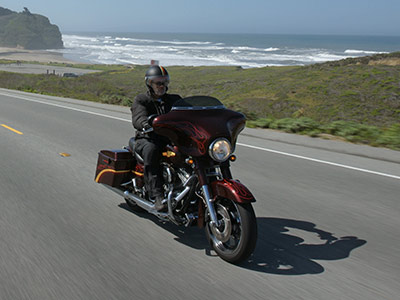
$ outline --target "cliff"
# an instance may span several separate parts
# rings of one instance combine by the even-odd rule
[[[0,47],[16,47],[33,50],[40,49],[58,49],[63,48],[63,43],[58,26],[51,24],[47,17],[37,14],[32,14],[26,7],[22,13],[15,12],[5,8],[0,7]]]

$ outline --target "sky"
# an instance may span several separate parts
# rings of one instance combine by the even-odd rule
[[[400,36],[400,0],[222,0],[81,0],[0,0],[0,6],[19,12],[26,6],[31,12],[47,16],[52,24],[58,25],[62,33],[77,32],[156,32],[231,33],[278,34],[317,34],[362,35],[391,35]]]

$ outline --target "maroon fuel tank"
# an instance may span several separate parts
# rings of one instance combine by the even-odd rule
[[[161,135],[168,137],[179,149],[184,154],[196,157],[202,156],[207,153],[209,145],[217,138],[223,137],[229,140],[233,148],[235,146],[238,134],[242,131],[245,125],[245,118],[243,114],[227,109],[216,98],[201,96],[181,99],[169,113],[157,117],[153,123],[154,132]],[[212,100],[209,106],[206,100]]]

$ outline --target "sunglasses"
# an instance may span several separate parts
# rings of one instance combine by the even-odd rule
[[[154,81],[151,83],[159,87],[162,86],[166,86],[170,83],[167,81],[158,81],[156,82]]]

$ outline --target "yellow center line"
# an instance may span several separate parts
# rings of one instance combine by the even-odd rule
[[[1,126],[16,133],[20,135],[23,135],[23,133],[8,126],[4,124],[1,124]]]

